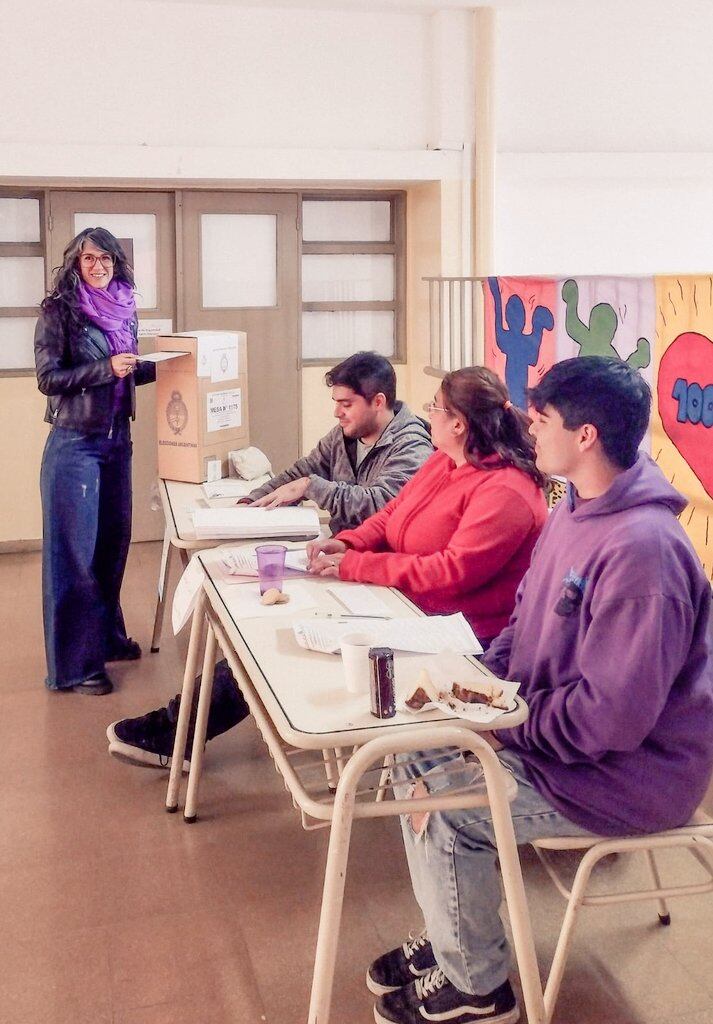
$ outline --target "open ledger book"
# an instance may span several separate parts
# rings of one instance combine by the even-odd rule
[[[197,509],[191,513],[197,539],[270,538],[316,538],[320,532],[320,525],[317,511],[311,508],[291,507],[273,509],[253,508],[249,506],[230,508]]]

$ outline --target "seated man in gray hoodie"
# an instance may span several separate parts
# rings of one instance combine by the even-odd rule
[[[640,834],[676,827],[688,822],[704,796],[713,764],[713,675],[708,644],[711,587],[698,558],[677,518],[687,503],[648,456],[637,450],[648,425],[651,397],[647,383],[623,361],[582,356],[556,364],[530,392],[538,469],[568,478],[568,495],[555,507],[534,550],[531,565],[520,586],[510,622],[481,659],[497,676],[521,681],[520,693],[529,705],[529,719],[518,727],[487,735],[519,785],[511,810],[516,840],[522,845],[537,837]],[[427,931],[373,962],[366,983],[378,997],[374,1016],[380,1024],[423,1024],[424,1020],[471,1024],[514,1024],[520,1014],[508,977],[508,948],[498,909],[501,897],[490,811],[488,807],[431,814],[424,824],[418,817],[420,844],[408,820],[401,821],[412,880]],[[448,787],[448,775],[431,769],[462,760],[462,755],[442,750],[407,755],[418,763],[396,767],[397,794],[433,792]]]
[[[273,508],[310,498],[330,513],[330,527],[333,533],[356,527],[393,498],[433,452],[427,424],[396,399],[396,376],[389,360],[373,352],[356,352],[325,374],[325,382],[331,389],[338,423],[309,454],[242,500],[252,505]],[[164,707],[141,716],[112,723],[107,730],[110,754],[122,760],[147,767],[170,767],[180,697],[175,697]],[[249,712],[226,661],[219,662],[216,667],[207,736],[210,740],[240,722]]]
[[[245,503],[270,508],[310,499],[330,513],[330,528],[333,534],[359,525],[393,498],[433,452],[427,423],[411,413],[403,403],[396,400],[396,380],[393,367],[387,359],[373,352],[359,352],[342,361],[325,375],[325,384],[331,388],[337,425],[321,439],[310,453],[243,499]]]

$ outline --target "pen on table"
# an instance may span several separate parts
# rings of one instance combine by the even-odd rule
[[[387,620],[391,619],[391,615],[377,614],[338,613],[325,613],[325,617],[329,618],[344,619],[350,619],[354,618],[363,619],[374,619]]]

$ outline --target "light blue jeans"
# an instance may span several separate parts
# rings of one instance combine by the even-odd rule
[[[496,866],[497,854],[489,806],[470,809],[432,813],[420,838],[415,837],[409,818],[401,816],[402,829],[414,894],[420,906],[437,963],[450,981],[461,991],[486,996],[508,978],[510,955],[500,914],[501,888]],[[518,782],[518,794],[510,804],[516,842],[521,846],[538,837],[590,834],[557,812],[529,783],[519,756],[504,749],[497,756]],[[412,782],[421,778],[431,794],[481,779],[479,762],[466,762],[461,752],[444,749],[399,756],[393,772],[397,799],[407,796]]]

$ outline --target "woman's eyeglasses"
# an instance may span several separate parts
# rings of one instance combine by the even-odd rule
[[[435,402],[431,401],[424,404],[422,410],[429,414],[435,411],[438,411],[446,413],[450,413],[450,410],[443,407],[438,406]]]
[[[79,257],[81,265],[89,269],[93,268],[98,261],[106,269],[111,268],[114,264],[114,257],[109,254],[102,254],[97,256],[87,253],[82,253]]]

